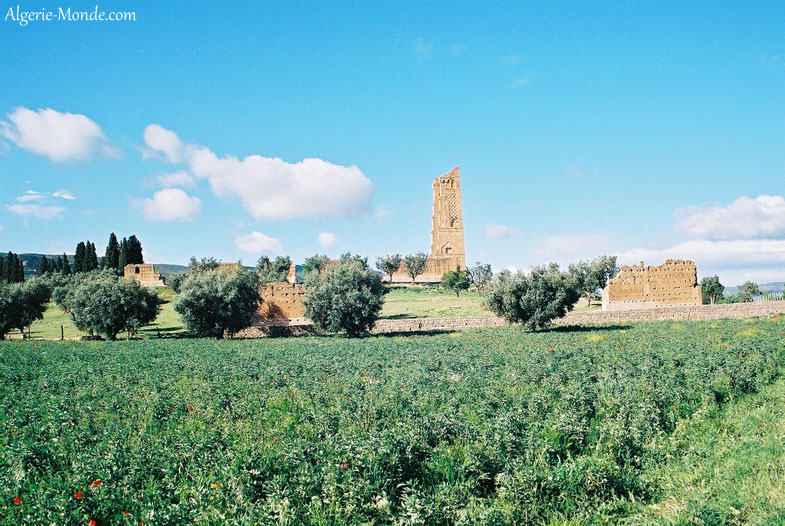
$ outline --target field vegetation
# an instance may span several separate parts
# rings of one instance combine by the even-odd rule
[[[564,328],[529,334],[516,327],[423,335],[362,338],[318,337],[260,340],[156,340],[129,342],[6,342],[0,346],[0,524],[64,525],[105,524],[430,524],[713,524],[782,523],[782,483],[781,436],[785,319],[772,319]],[[756,488],[751,497],[731,495]]]

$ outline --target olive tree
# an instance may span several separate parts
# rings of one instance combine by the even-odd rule
[[[101,335],[110,340],[115,340],[119,332],[125,331],[128,336],[136,333],[141,327],[154,321],[159,312],[162,301],[155,292],[141,286],[134,280],[114,276],[112,272],[108,271],[91,273],[90,277],[78,283],[71,294],[67,295],[72,320],[78,329],[94,335]]]
[[[528,274],[521,272],[513,274],[506,270],[500,273],[492,282],[486,294],[486,302],[491,311],[512,323],[518,323],[528,330],[537,330],[546,326],[554,319],[562,317],[577,301],[579,294],[569,275],[560,272],[558,265],[553,264],[536,267]]]
[[[311,272],[306,276],[304,302],[306,316],[312,320],[318,329],[327,332],[342,332],[351,337],[363,335],[371,330],[381,312],[384,290],[380,276],[369,268],[365,260],[346,254],[336,263],[328,266],[321,272]]]
[[[267,256],[261,256],[257,262],[256,271],[259,276],[260,283],[281,282],[286,281],[287,276],[291,265],[291,259],[287,256],[279,256],[272,260]]]
[[[412,279],[412,283],[414,284],[417,276],[424,272],[427,262],[427,255],[422,252],[418,252],[418,253],[405,256],[403,259],[403,265],[407,273]]]
[[[403,259],[400,254],[395,254],[393,255],[387,255],[377,259],[376,264],[377,269],[379,270],[389,277],[389,283],[392,284],[393,274],[399,270]]]
[[[603,256],[591,261],[581,261],[576,264],[569,265],[569,274],[574,283],[575,287],[581,292],[586,295],[587,301],[587,306],[591,307],[591,298],[598,289],[604,289],[607,284],[608,280],[618,273],[619,269],[616,256]]]
[[[704,277],[700,282],[702,297],[702,304],[714,304],[723,299],[725,287],[721,284],[717,275],[709,277]]]
[[[471,284],[473,284],[478,292],[481,292],[490,282],[493,276],[492,268],[490,264],[482,264],[477,262],[474,267],[469,268],[466,272],[467,278]]]
[[[214,337],[221,340],[226,333],[230,336],[239,331],[250,326],[254,319],[260,301],[258,275],[239,266],[231,269],[214,270],[190,273],[181,284],[181,291],[174,303],[174,309],[181,317],[188,331],[200,337]]]
[[[40,278],[35,278],[28,281],[15,284],[10,287],[10,296],[11,300],[10,309],[10,319],[12,326],[20,331],[24,338],[24,329],[32,324],[35,320],[42,319],[48,303],[51,297],[52,290],[47,280]]]
[[[762,291],[757,283],[751,281],[747,281],[738,287],[736,295],[739,302],[750,302],[754,301],[754,297],[762,295]]]
[[[456,270],[444,273],[442,277],[441,283],[444,287],[449,289],[456,293],[456,297],[459,297],[460,291],[469,289],[470,283],[466,272],[461,269],[460,265],[456,265]]]

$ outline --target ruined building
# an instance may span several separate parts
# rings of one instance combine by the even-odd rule
[[[449,173],[436,178],[433,183],[433,191],[434,195],[432,220],[433,224],[431,249],[424,272],[416,278],[417,283],[440,282],[442,275],[446,272],[454,270],[459,264],[462,269],[466,269],[462,206],[459,167],[454,167]],[[406,272],[402,266],[393,276],[393,282],[400,283],[410,283],[411,279]]]
[[[609,281],[603,292],[603,310],[613,311],[655,308],[670,305],[700,305],[702,301],[701,288],[697,282],[697,270],[693,261],[668,259],[660,266],[644,266],[643,261],[638,265],[622,266],[620,272]]]
[[[142,286],[149,287],[164,286],[164,282],[159,273],[156,272],[153,264],[129,264],[124,267],[123,272],[124,277],[134,279]]]

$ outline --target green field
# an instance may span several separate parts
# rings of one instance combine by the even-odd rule
[[[785,319],[775,319],[564,328],[528,334],[514,328],[353,339],[330,337],[224,341],[182,340],[115,342],[7,342],[0,345],[0,447],[0,524],[132,524],[380,524],[781,524],[783,519],[783,383],[779,377],[785,366]]]

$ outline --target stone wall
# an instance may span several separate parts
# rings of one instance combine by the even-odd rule
[[[259,319],[262,320],[304,318],[305,314],[305,310],[301,300],[304,295],[304,285],[299,283],[279,282],[266,283],[262,288],[260,293],[262,301],[259,311]]]
[[[665,305],[698,305],[702,303],[701,290],[697,282],[697,272],[694,262],[686,260],[677,260],[668,259],[660,266],[644,266],[643,261],[638,265],[622,266],[620,272],[609,281],[603,292],[603,310],[611,311],[649,309]]]
[[[772,316],[785,313],[785,301],[729,304],[669,306],[652,309],[618,311],[612,312],[595,310],[591,311],[571,312],[564,317],[553,321],[555,325],[588,325],[673,320],[701,320],[736,319]],[[483,317],[451,318],[423,318],[413,319],[379,320],[374,328],[373,333],[413,332],[434,331],[443,330],[450,331],[473,328],[487,328],[508,326],[507,322],[502,318],[487,316]],[[292,319],[283,319],[263,320],[235,336],[250,338],[256,337],[310,334],[314,332],[313,324],[306,317]]]
[[[154,265],[150,264],[129,264],[124,267],[123,272],[124,277],[136,280],[141,286],[149,287],[164,286],[164,282],[161,278],[160,274],[155,271]]]

